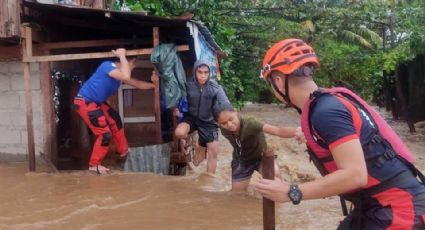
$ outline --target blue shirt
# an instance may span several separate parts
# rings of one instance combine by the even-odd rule
[[[108,75],[113,70],[117,68],[113,62],[109,61],[103,61],[97,69],[95,73],[85,82],[79,92],[79,95],[86,99],[86,100],[95,102],[98,104],[104,103],[107,99],[109,97],[116,93],[121,83],[120,81],[113,78]]]

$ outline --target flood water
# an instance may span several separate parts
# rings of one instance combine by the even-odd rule
[[[228,191],[231,184],[219,177],[213,177],[205,174],[180,177],[162,176],[151,174],[114,173],[106,176],[97,176],[83,172],[61,173],[54,174],[44,173],[26,173],[26,165],[9,164],[0,166],[2,192],[0,194],[0,229],[262,229],[262,206],[261,199],[254,194],[236,194]],[[315,208],[306,213],[301,208],[277,208],[277,229],[319,229],[315,227],[304,225],[319,218],[327,218],[328,214],[324,215],[318,204]],[[339,214],[337,207],[333,212]]]
[[[262,199],[250,186],[248,193],[238,194],[230,192],[230,174],[231,146],[221,137],[219,162],[216,175],[212,176],[202,173],[198,174],[190,173],[186,176],[164,176],[152,174],[128,173],[117,171],[105,176],[97,176],[84,171],[46,173],[43,166],[39,167],[37,173],[27,173],[27,164],[0,164],[0,229],[172,229],[209,229],[213,230],[230,229],[239,229],[243,230],[262,229]],[[297,206],[290,204],[276,205],[276,229],[312,229],[335,229],[337,224],[342,218],[338,197],[303,202]],[[309,163],[303,147],[298,145],[292,140],[285,140],[274,137],[267,137],[269,145],[275,149],[283,176],[286,180],[299,182],[317,178],[318,174],[314,167]],[[245,111],[246,115],[257,116],[261,113],[261,120],[272,124],[289,125],[297,125],[295,112],[286,112],[281,116],[276,116],[276,108],[264,108],[259,111]],[[205,172],[205,164],[201,164],[200,168]],[[259,175],[255,174],[253,180],[258,179]]]
[[[234,226],[240,226],[240,230],[248,227],[253,229],[260,224],[261,218],[260,201],[245,195],[236,195],[223,191],[206,192],[201,187],[210,184],[217,184],[212,177],[205,175],[197,177],[167,177],[150,174],[136,174],[116,173],[106,176],[99,176],[76,172],[72,173],[49,174],[41,173],[24,173],[23,167],[15,165],[0,166],[2,191],[0,195],[0,228],[5,229],[128,229],[235,229]]]

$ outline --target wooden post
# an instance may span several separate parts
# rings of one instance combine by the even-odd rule
[[[29,168],[30,171],[36,171],[35,164],[35,155],[34,136],[33,123],[32,100],[31,84],[30,67],[30,63],[24,61],[23,65],[24,69],[24,82],[25,92],[26,110],[27,132],[28,146]],[[22,45],[23,57],[32,57],[32,37],[31,28],[28,26],[24,26],[23,33],[24,33],[25,41]]]
[[[160,94],[159,81],[155,81],[157,82],[154,82],[155,87],[154,91],[155,99],[154,105],[155,113],[155,125],[157,132],[156,131],[156,136],[158,144],[162,143],[161,121],[160,106]]]
[[[160,88],[159,81],[155,82],[154,81],[155,87],[154,98],[155,120],[156,135],[157,141],[158,143],[162,143],[161,121],[160,106]],[[153,31],[153,47],[155,47],[160,44],[159,43],[159,28],[154,26]],[[157,71],[159,75],[158,69],[157,70],[155,66],[155,71]]]
[[[157,27],[153,27],[153,47],[157,47],[155,46],[159,45],[159,28]]]
[[[268,199],[263,197],[263,229],[266,230],[274,230],[275,228],[275,205],[274,201]],[[274,152],[271,150],[266,150],[263,154],[262,160],[262,164],[263,178],[273,180],[275,175],[274,174],[274,159],[275,161]]]
[[[180,152],[181,149],[179,148],[181,147],[179,141],[174,134],[174,132],[178,124],[177,119],[177,117],[175,113],[176,107],[174,107],[171,109],[172,113],[172,127],[173,133],[172,137],[173,141],[173,150],[171,151]],[[181,113],[180,110],[179,112]]]
[[[38,65],[40,66],[41,90],[42,95],[43,123],[43,152],[48,160],[54,165],[57,165],[57,153],[55,148],[56,144],[54,140],[56,139],[56,125],[54,121],[55,120],[54,111],[52,100],[52,84],[50,66],[50,62],[42,62]]]

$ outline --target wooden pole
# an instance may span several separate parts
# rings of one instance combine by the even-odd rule
[[[275,228],[275,205],[274,201],[268,199],[263,197],[263,229],[266,230],[274,230]],[[274,162],[275,158],[274,153],[272,150],[267,150],[263,153],[262,162],[262,168],[263,178],[273,180],[275,175],[274,174]]]
[[[160,106],[160,88],[159,81],[153,83],[155,84],[154,95],[155,100],[154,102],[155,118],[156,138],[158,143],[162,143],[161,121]],[[154,26],[153,31],[153,46],[155,47],[160,44],[159,43],[159,28]],[[154,66],[155,70],[159,74],[158,70]]]
[[[154,83],[155,87],[154,91],[155,99],[154,103],[155,115],[155,126],[157,131],[156,133],[156,137],[158,144],[162,143],[161,121],[160,106],[160,96],[159,81],[155,81]]]
[[[57,161],[57,153],[53,147],[53,143],[56,138],[56,127],[54,121],[54,110],[52,100],[52,81],[50,69],[50,62],[42,62],[38,65],[40,66],[41,90],[42,95],[43,123],[43,153],[45,154],[46,160],[52,162],[52,165],[56,165]]]
[[[159,45],[159,28],[157,27],[153,27],[153,47],[157,47],[155,46]]]
[[[44,42],[39,44],[35,44],[35,48],[42,50],[51,50],[64,49],[77,48],[100,47],[108,47],[126,45],[150,45],[151,43],[152,42],[142,39],[138,38],[140,39],[112,39],[90,40],[69,41],[63,42]]]
[[[23,65],[24,69],[24,82],[25,92],[26,110],[27,132],[28,146],[29,168],[30,171],[36,171],[35,164],[35,155],[34,136],[33,123],[32,100],[31,84],[30,67],[30,63],[24,61]],[[28,26],[24,26],[23,32],[25,36],[25,41],[22,46],[23,52],[23,58],[32,56],[32,41],[31,28]]]
[[[24,65],[24,81],[25,91],[26,111],[27,131],[29,162],[29,169],[30,171],[34,171],[36,170],[35,165],[35,151],[34,140],[33,121],[32,102],[31,83],[30,70],[29,63],[23,63]]]
[[[23,57],[23,61],[26,62],[38,62],[59,61],[79,60],[88,59],[98,59],[111,57],[115,57],[115,55],[111,52],[97,52],[95,53],[89,53],[67,54],[51,55],[41,56]],[[129,56],[150,55],[152,52],[152,48],[146,48],[144,49],[127,50],[126,55]],[[187,51],[189,50],[189,46],[187,45],[180,45],[177,47],[177,51]]]

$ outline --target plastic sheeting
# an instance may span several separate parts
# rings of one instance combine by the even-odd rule
[[[177,45],[170,43],[168,44],[161,44],[155,47],[151,55],[151,61],[157,68],[159,72],[160,76],[160,80],[161,94],[164,96],[166,108],[168,109],[173,107],[177,105],[181,98],[186,96],[186,77],[184,69],[181,61],[177,53]]]
[[[205,26],[200,26],[202,27],[197,26],[200,24],[190,22],[187,26],[191,29],[191,33],[194,39],[194,47],[196,55],[197,60],[204,60],[212,64],[208,65],[210,66],[210,79],[216,80],[220,80],[221,79],[221,75],[219,67],[217,55],[215,49],[211,47],[211,46],[204,36],[200,30],[207,30]]]
[[[168,175],[169,171],[171,148],[172,143],[164,143],[166,144],[148,146],[140,147],[130,148],[130,152],[128,156],[124,165],[124,170],[134,172],[151,172],[159,174]]]

